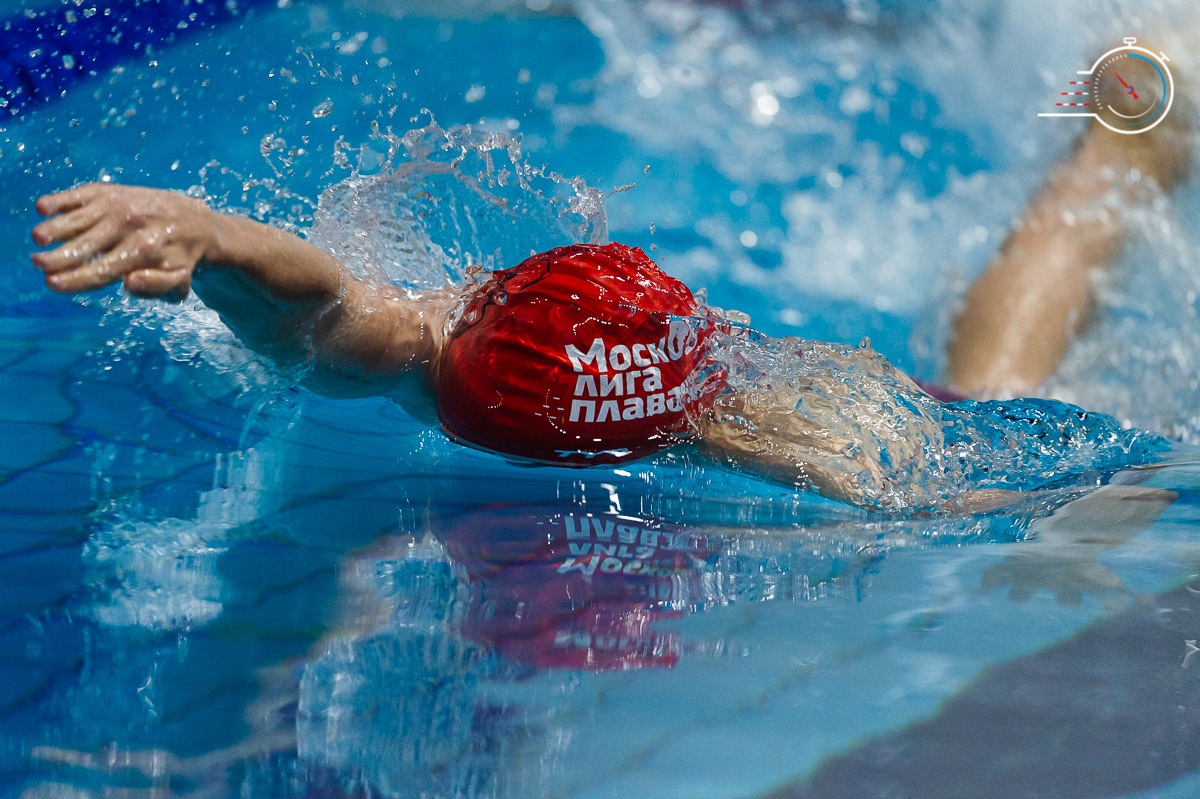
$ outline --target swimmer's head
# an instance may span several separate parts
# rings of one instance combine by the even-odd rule
[[[673,444],[689,432],[687,379],[702,356],[703,335],[694,321],[699,309],[688,288],[659,269],[641,250],[614,243],[602,246],[578,244],[550,250],[493,275],[469,295],[450,332],[438,378],[438,415],[449,436],[486,449],[530,459],[574,465],[608,463],[643,456]]]

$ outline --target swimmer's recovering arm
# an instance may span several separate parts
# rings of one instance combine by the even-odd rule
[[[971,287],[955,321],[948,347],[947,384],[954,390],[978,398],[1031,395],[1053,373],[1072,338],[1086,322],[1094,299],[1093,273],[1118,258],[1126,236],[1122,209],[1148,192],[1142,181],[1151,180],[1162,190],[1169,190],[1187,169],[1190,144],[1186,138],[1185,114],[1179,111],[1156,129],[1140,135],[1118,135],[1096,124],[1081,138],[1069,162],[1059,166],[1012,230],[997,257]]]
[[[44,272],[47,286],[60,293],[86,292],[119,282],[134,296],[181,300],[192,287],[247,344],[284,363],[311,362],[317,381],[371,383],[413,368],[431,370],[441,341],[441,323],[448,301],[440,297],[420,305],[394,290],[371,286],[352,276],[332,257],[290,233],[246,219],[213,211],[200,201],[175,192],[111,184],[90,184],[39,198],[36,210],[47,218],[33,229],[33,240],[42,247],[58,246],[33,255],[33,263]]]

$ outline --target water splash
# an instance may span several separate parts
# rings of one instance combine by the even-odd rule
[[[783,268],[773,276],[748,263],[736,220],[707,216],[695,225],[716,246],[701,249],[727,273],[745,272],[774,286],[817,286],[822,293],[912,312],[939,278],[958,286],[1000,240],[1005,224],[1041,172],[1028,167],[1046,162],[1070,137],[1060,128],[1046,128],[1033,145],[1021,144],[1023,131],[1004,122],[1016,101],[1006,96],[973,127],[965,119],[979,110],[966,96],[1022,37],[1013,35],[1022,3],[994,16],[966,2],[968,25],[936,30],[904,46],[888,36],[906,28],[881,16],[831,21],[825,33],[797,20],[759,18],[752,8],[740,16],[718,5],[649,3],[644,14],[625,0],[596,0],[582,12],[611,55],[596,103],[583,117],[677,149],[696,143],[746,195],[768,182],[781,187],[778,218],[782,234],[754,236],[779,252]],[[318,208],[286,186],[304,147],[288,132],[276,132],[261,139],[271,178],[253,179],[217,166],[202,177],[203,192],[213,201],[293,230],[309,229],[310,241],[334,253],[358,273],[418,292],[469,280],[471,265],[488,269],[511,265],[534,251],[575,240],[598,241],[607,237],[603,195],[584,183],[531,167],[518,139],[483,127],[442,128],[433,122],[404,133],[393,132],[383,115],[364,143],[339,138],[328,175],[349,174],[324,192]],[[875,477],[880,497],[889,497],[909,477],[921,483],[925,457],[900,458],[896,431],[917,423],[903,415],[913,408],[921,421],[918,441],[931,447],[953,422],[885,381],[883,389],[830,383],[823,401],[832,408],[838,391],[859,392],[863,398],[833,421],[869,431],[871,458],[890,461]],[[881,140],[880,113],[896,111],[895,97],[914,102],[923,96],[906,85],[942,86],[929,96],[943,104],[905,122],[952,123],[975,137],[975,150],[1001,140],[1018,164],[998,163],[967,176],[956,174],[965,157],[932,163],[937,151],[919,125],[901,132],[894,148]],[[167,344],[181,358],[211,358],[238,375],[235,340],[225,350],[193,332],[212,327],[182,319]],[[880,501],[880,507],[926,507],[943,489],[961,494],[953,469],[914,493]],[[949,175],[940,195],[931,198],[913,170]],[[829,369],[854,349],[830,346],[809,351]],[[901,409],[873,424],[864,415],[874,399]],[[812,49],[776,46],[799,30],[810,36]],[[863,361],[849,380],[878,379],[881,368]],[[940,44],[938,59],[913,58],[931,36]],[[966,62],[975,78],[955,83],[941,79]],[[631,87],[651,116],[628,113]],[[647,15],[655,21],[650,29],[621,23]],[[646,96],[648,76],[659,82],[658,100]],[[675,125],[681,112],[705,124]],[[808,407],[820,406],[821,391],[807,394]],[[1063,67],[1075,67],[1074,52],[1063,52]],[[1179,399],[1178,381],[1166,381],[1171,396]],[[679,273],[687,258],[668,263]],[[565,121],[579,110],[561,109]],[[836,452],[830,462],[845,471]]]
[[[647,180],[630,202],[668,234],[675,218],[699,244],[671,255],[671,270],[689,282],[727,283],[757,293],[756,311],[765,330],[780,322],[807,337],[830,339],[872,335],[895,358],[930,380],[943,373],[945,345],[956,300],[998,250],[1015,218],[1053,165],[1065,157],[1083,126],[1036,119],[1029,103],[1129,35],[1169,54],[1177,77],[1196,73],[1197,10],[1185,0],[1161,0],[1149,5],[1121,0],[1076,0],[1050,5],[1035,0],[844,3],[697,3],[588,0],[579,14],[604,47],[606,61],[590,106],[557,110],[561,124],[607,126],[650,152],[698,153],[723,179],[718,183],[696,172],[691,185],[711,185],[731,197],[705,197],[702,188],[680,199],[677,190]],[[1132,244],[1103,287],[1095,326],[1069,355],[1048,392],[1187,442],[1200,440],[1198,316],[1196,188],[1183,185],[1170,201],[1131,215]],[[1179,78],[1178,93],[1194,104],[1200,99],[1196,84]],[[855,321],[825,309],[834,300],[837,309],[861,308]],[[994,95],[997,74],[1011,91]],[[1181,145],[1200,152],[1195,136]]]
[[[728,391],[717,400],[715,415],[700,417],[706,446],[721,458],[789,484],[815,488],[828,495],[869,509],[905,512],[960,512],[1010,500],[989,490],[1026,491],[1095,484],[1107,473],[1152,461],[1167,450],[1167,442],[1153,434],[1123,428],[1116,419],[1053,400],[1031,399],[943,404],[928,395],[863,341],[858,347],[766,336],[746,326],[718,322],[709,336],[711,364],[705,375],[721,374]]]
[[[1200,188],[1193,184],[1180,188],[1173,197],[1158,196],[1151,204],[1121,210],[1131,231],[1125,253],[1117,267],[1097,276],[1097,308],[1091,325],[1072,346],[1055,374],[1044,387],[1051,396],[1095,407],[1116,416],[1129,425],[1152,429],[1189,444],[1200,443],[1200,408],[1195,400],[1200,393],[1200,316],[1200,229],[1193,210],[1200,206]],[[1200,153],[1195,140],[1188,145]]]
[[[195,519],[170,518],[151,521],[123,515],[96,530],[84,546],[82,558],[88,569],[88,580],[95,597],[90,609],[100,623],[113,626],[138,626],[154,629],[186,629],[201,626],[217,617],[223,606],[223,583],[216,566],[228,546],[228,530],[258,518],[265,488],[270,484],[270,456],[250,449],[216,456],[214,487],[201,495]]]
[[[928,302],[929,279],[948,263],[974,268],[987,256],[974,230],[984,228],[992,248],[1046,164],[1064,149],[1071,135],[1060,127],[1029,131],[1023,99],[1040,89],[1042,73],[1032,68],[1005,80],[1013,90],[983,110],[978,103],[1007,63],[1029,59],[1006,51],[1014,41],[1030,48],[1068,26],[1069,11],[1038,9],[1039,31],[1030,31],[1020,15],[970,2],[871,3],[873,14],[841,4],[631,2],[627,0],[597,0],[582,5],[580,15],[605,48],[606,61],[592,106],[559,111],[563,124],[594,124],[614,128],[654,151],[697,152],[735,186],[730,204],[698,194],[682,223],[709,241],[686,255],[687,277],[710,277],[709,262],[770,296],[785,291],[857,302],[893,313],[914,314]],[[642,195],[646,207],[661,220],[679,200]],[[1070,49],[1058,42],[1047,58],[1070,69]],[[755,231],[752,247],[742,243],[744,229]]]
[[[332,253],[359,277],[373,277],[415,291],[465,283],[472,265],[491,270],[513,265],[534,253],[573,242],[603,242],[608,235],[603,195],[580,178],[567,178],[530,163],[523,152],[520,139],[505,133],[465,126],[446,129],[432,121],[401,135],[374,125],[370,139],[357,147],[340,142],[337,162],[352,175],[323,191],[308,240]]]
[[[578,177],[565,177],[528,162],[519,139],[506,133],[466,126],[445,129],[433,121],[400,134],[374,124],[367,140],[357,146],[340,139],[332,165],[350,174],[327,188],[316,203],[291,189],[288,180],[290,161],[297,153],[279,134],[263,137],[262,156],[273,175],[257,178],[216,162],[206,164],[190,194],[225,212],[237,213],[309,238],[310,243],[333,254],[356,276],[416,292],[467,283],[472,269],[492,270],[515,264],[535,252],[578,241],[603,242],[608,234],[603,194]],[[174,360],[208,367],[211,379],[234,383],[238,391],[276,389],[299,382],[304,372],[281,368],[244,346],[211,310],[194,298],[178,306],[148,303],[123,295],[101,299],[108,310],[105,321],[120,331],[115,336],[125,349],[135,349],[143,335],[161,333],[163,347]]]

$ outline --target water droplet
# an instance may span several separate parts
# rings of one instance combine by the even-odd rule
[[[330,114],[333,109],[333,102],[331,98],[327,98],[312,108],[312,113],[313,117],[318,118],[324,117]]]

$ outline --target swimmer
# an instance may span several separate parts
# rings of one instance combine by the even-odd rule
[[[1070,161],[1058,167],[1005,241],[998,256],[969,289],[956,320],[948,349],[947,383],[953,390],[972,396],[1024,396],[1036,391],[1051,376],[1074,336],[1085,326],[1094,302],[1093,273],[1115,260],[1125,239],[1121,209],[1152,196],[1155,190],[1169,192],[1189,168],[1190,145],[1186,129],[1187,109],[1179,108],[1154,131],[1140,135],[1118,135],[1097,127],[1081,138]]]
[[[461,442],[519,458],[571,465],[610,463],[654,453],[689,438],[719,460],[853,504],[890,509],[922,506],[895,486],[941,462],[946,445],[937,403],[879,357],[794,339],[795,349],[823,358],[829,371],[776,385],[731,388],[706,356],[708,342],[721,336],[685,286],[664,273],[642,251],[618,244],[565,246],[535,256],[461,292],[449,288],[416,297],[357,278],[329,254],[284,231],[216,211],[186,195],[140,187],[93,183],[39,198],[33,240],[48,250],[32,255],[49,288],[60,293],[89,292],[120,281],[132,296],[180,300],[193,290],[245,343],[284,364],[308,364],[308,385],[327,393],[404,393],[411,380],[418,377],[448,435]],[[1090,272],[1116,257],[1123,236],[1118,211],[1103,204],[1108,195],[1132,196],[1130,175],[1168,190],[1187,165],[1171,132],[1122,137],[1096,127],[1084,136],[1071,161],[1055,174],[967,298],[953,330],[948,375],[952,389],[977,397],[1028,393],[1050,374],[1091,302]],[[917,410],[899,429],[881,411],[884,396],[837,379],[839,370],[860,369]],[[987,492],[968,492],[945,507],[974,509],[1000,500]],[[855,421],[883,444],[872,445],[842,421],[851,405]],[[1068,212],[1080,221],[1071,229],[1050,221]],[[798,413],[800,402],[824,409],[816,416]]]

